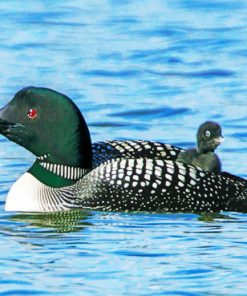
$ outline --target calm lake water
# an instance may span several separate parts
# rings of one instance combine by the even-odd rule
[[[246,178],[247,126],[247,5],[244,1],[224,0],[118,0],[72,0],[38,0],[22,2],[15,0],[0,1],[0,60],[0,106],[5,105],[20,88],[30,85],[53,88],[70,96],[80,108],[89,126],[93,141],[112,139],[149,139],[174,144],[186,148],[194,145],[196,131],[200,123],[208,119],[218,121],[222,126],[226,140],[217,151],[223,163],[223,169]],[[4,212],[4,202],[10,186],[33,163],[34,157],[22,148],[0,136],[0,262],[1,266],[0,295],[189,295],[247,295],[247,215],[239,213],[222,213],[218,215],[172,214],[77,212],[41,215],[10,213]]]

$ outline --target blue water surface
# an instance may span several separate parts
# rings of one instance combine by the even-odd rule
[[[247,82],[247,2],[231,0],[84,0],[38,0],[28,1],[6,0],[0,2],[0,106],[5,105],[20,88],[30,85],[53,88],[71,97],[79,107],[88,123],[93,141],[113,139],[144,139],[166,142],[186,148],[194,145],[197,127],[205,120],[214,120],[221,123],[226,140],[217,150],[223,164],[223,169],[246,178],[247,114],[246,100]],[[28,152],[1,136],[0,163],[0,295],[217,295],[247,295],[247,215],[239,213],[223,213],[211,215],[181,214],[78,212],[48,214],[25,214],[4,212],[4,202],[9,188],[18,177],[29,168],[35,158]]]

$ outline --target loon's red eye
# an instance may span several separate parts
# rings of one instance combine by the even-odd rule
[[[35,109],[30,109],[28,113],[27,112],[27,116],[31,119],[35,119],[37,116],[37,110]]]

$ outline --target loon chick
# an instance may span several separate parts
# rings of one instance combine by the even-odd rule
[[[241,181],[203,171],[201,169],[170,160],[162,159],[133,158],[123,159],[111,159],[92,169],[92,152],[90,136],[86,123],[80,111],[69,98],[62,94],[47,88],[28,87],[19,91],[14,97],[0,112],[0,133],[33,153],[37,157],[32,167],[14,183],[9,192],[4,209],[12,211],[51,212],[74,209],[89,209],[115,211],[132,211],[199,212],[208,212],[224,210],[247,211],[246,183]]]
[[[219,157],[213,151],[223,142],[224,138],[222,136],[221,126],[217,123],[212,121],[208,121],[202,124],[201,124],[197,132],[197,148],[189,149],[183,152],[180,152],[178,156],[177,161],[186,164],[188,164],[199,167],[206,171],[213,172],[217,174],[221,173],[221,163]]]

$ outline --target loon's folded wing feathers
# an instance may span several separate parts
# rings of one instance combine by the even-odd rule
[[[236,199],[241,196],[245,188],[242,184],[237,182],[233,183],[225,177],[200,170],[188,165],[167,160],[147,159],[118,159],[116,160],[111,160],[102,164],[85,176],[81,181],[78,201],[83,208],[87,208],[100,210],[121,211],[126,211],[130,210],[137,211],[194,212],[211,212],[223,210],[231,210],[230,206],[227,202],[231,199]],[[233,208],[236,209],[236,204]]]
[[[242,185],[247,187],[247,180],[243,178],[224,171],[224,172],[221,173],[221,175],[229,180],[231,180],[231,182],[235,182],[236,181],[242,184]]]
[[[172,160],[176,160],[178,155],[183,149],[177,147],[172,145],[158,142],[147,141],[137,140],[119,141],[115,140],[116,141],[97,142],[92,145],[93,155],[93,166],[94,168],[104,162],[108,160],[120,158],[159,158]]]

